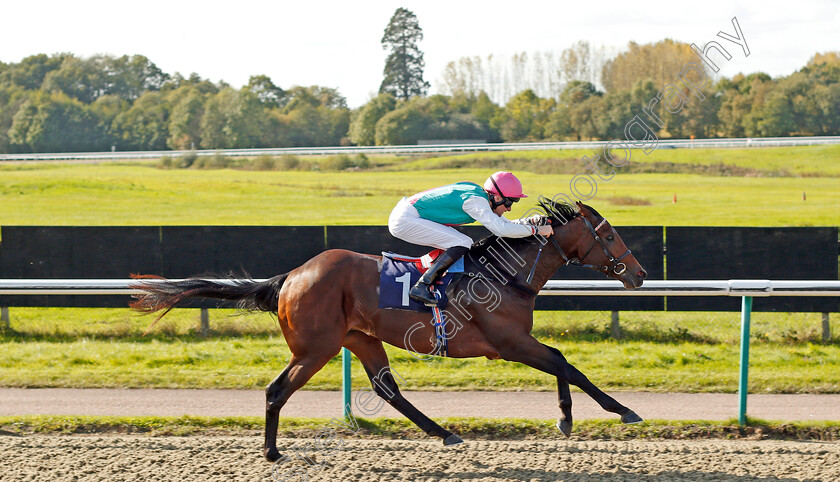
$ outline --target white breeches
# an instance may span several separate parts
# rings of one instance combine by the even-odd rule
[[[409,243],[445,249],[456,246],[470,247],[474,242],[471,238],[451,227],[436,222],[421,218],[418,212],[406,197],[398,202],[390,215],[388,225],[390,232],[393,236]]]

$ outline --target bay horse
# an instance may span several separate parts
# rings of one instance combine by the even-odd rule
[[[376,393],[430,436],[440,437],[445,445],[459,444],[463,440],[427,417],[400,394],[382,342],[421,354],[439,354],[440,345],[428,313],[378,308],[381,257],[337,249],[322,252],[294,270],[263,281],[244,279],[213,280],[194,277],[183,280],[139,279],[133,288],[141,290],[130,305],[136,310],[148,313],[165,310],[156,321],[186,298],[210,298],[236,300],[241,308],[277,313],[279,324],[292,355],[287,367],[266,388],[265,458],[273,462],[282,457],[276,446],[279,413],[286,401],[345,346],[360,359]],[[539,205],[544,213],[538,221],[551,224],[555,233],[548,237],[500,238],[492,236],[474,245],[465,258],[465,275],[449,284],[449,304],[445,311],[448,327],[446,356],[458,358],[481,357],[518,362],[557,377],[560,416],[556,425],[563,434],[570,437],[572,426],[570,384],[579,387],[607,411],[619,414],[623,423],[639,423],[643,419],[598,388],[564,358],[559,350],[541,343],[531,335],[535,299],[540,289],[563,264],[586,266],[622,282],[627,290],[640,287],[647,274],[610,224],[592,208],[579,202],[574,205],[541,198]]]

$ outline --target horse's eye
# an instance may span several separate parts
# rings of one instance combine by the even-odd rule
[[[607,241],[611,241],[610,242],[614,240],[614,236],[612,235],[608,235],[606,238]]]

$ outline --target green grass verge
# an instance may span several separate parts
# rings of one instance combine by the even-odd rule
[[[152,339],[145,342],[83,339],[63,342],[31,341],[8,341],[2,344],[4,356],[0,360],[0,386],[13,387],[212,388],[262,389],[287,365],[290,355],[288,348],[280,338],[239,337],[192,341]],[[738,384],[738,347],[734,344],[671,343],[596,341],[547,341],[562,351],[567,359],[604,390],[678,391],[683,392],[736,392]],[[406,351],[388,347],[391,364],[404,380],[400,387],[409,390],[530,390],[553,391],[556,383],[553,377],[521,364],[485,359],[436,359],[420,361]],[[840,393],[840,347],[835,345],[758,343],[751,348],[750,389],[752,393]],[[339,390],[341,383],[341,360],[337,356],[306,384],[306,389]],[[354,360],[352,374],[355,389],[368,387],[369,383],[360,363]]]
[[[212,310],[209,322],[215,334],[203,339],[198,333],[199,309],[176,309],[164,318],[147,337],[141,336],[152,319],[120,309],[43,308],[11,308],[12,331],[0,332],[0,386],[29,387],[264,388],[287,364],[291,354],[273,317],[264,313],[235,316],[236,310]],[[610,338],[610,312],[560,312],[536,312],[533,334],[543,342],[560,348],[568,359],[604,390],[630,390],[701,392],[736,392],[739,352],[738,313],[621,312],[621,323],[625,336],[620,342]],[[820,342],[821,315],[817,314],[754,313],[750,381],[753,393],[840,393],[840,340]],[[404,379],[403,388],[418,390],[555,390],[554,378],[520,364],[480,358],[419,360],[404,350],[386,346],[393,367]],[[340,389],[342,364],[336,357],[306,385],[306,389]],[[369,386],[360,362],[353,362],[353,384],[357,389]],[[840,332],[837,315],[832,318],[833,332]]]
[[[151,340],[170,341],[176,338],[184,342],[208,340],[200,335],[200,309],[175,309],[165,316],[147,335],[143,337],[154,317],[140,314],[127,308],[42,308],[12,307],[10,311],[10,330],[0,329],[0,341],[33,341],[66,342],[82,340],[116,340],[146,343]],[[673,343],[692,342],[703,344],[738,343],[740,339],[739,312],[639,312],[625,311],[620,313],[620,323],[624,341],[640,341]],[[533,335],[550,343],[571,341],[590,342],[611,340],[611,313],[600,311],[535,311]],[[754,343],[769,342],[784,344],[822,343],[822,315],[818,313],[786,313],[754,312],[751,331]],[[276,317],[268,313],[243,313],[233,309],[214,309],[209,312],[210,338],[277,337],[281,335]],[[829,325],[831,333],[840,333],[840,316],[830,316]]]
[[[840,422],[782,422],[748,419],[746,426],[740,427],[735,419],[724,421],[674,421],[652,420],[636,425],[623,425],[617,420],[592,420],[576,421],[572,438],[582,440],[681,439],[762,439],[840,441]],[[261,417],[110,417],[76,416],[0,416],[0,434],[22,436],[36,434],[142,434],[152,436],[225,435],[243,435],[258,436],[262,433],[264,421]],[[303,418],[281,417],[278,434],[282,437],[310,438],[326,429],[334,428],[339,436],[354,438],[427,438],[418,428],[406,419],[375,418],[371,419],[357,419],[360,428],[354,433],[344,429],[325,418]],[[468,440],[499,439],[564,439],[551,421],[522,419],[443,418],[436,420],[440,425]]]

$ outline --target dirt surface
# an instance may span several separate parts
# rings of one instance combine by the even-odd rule
[[[0,431],[0,481],[208,481],[271,480],[310,481],[394,481],[537,481],[620,480],[624,481],[723,480],[749,481],[840,480],[840,443],[755,440],[664,440],[596,441],[558,439],[505,441],[468,440],[465,444],[444,448],[438,440],[419,436],[411,440],[362,439],[347,429],[326,424],[319,438],[280,439],[277,445],[287,458],[274,465],[262,460],[262,435],[233,436],[53,435],[14,436]],[[264,394],[260,391],[190,390],[10,389],[0,389],[0,415],[44,414],[49,415],[264,415]],[[407,392],[406,396],[432,417],[457,416],[555,418],[558,414],[556,394],[547,392]],[[646,418],[724,420],[735,416],[738,401],[734,394],[664,394],[623,392],[612,394]],[[750,415],[777,420],[840,420],[840,402],[837,395],[750,395]],[[340,411],[340,392],[298,392],[280,414],[288,416],[334,417]],[[574,393],[576,419],[611,417],[583,394]],[[374,416],[400,417],[388,407]]]
[[[293,447],[301,451],[315,440],[280,440],[278,445],[290,458],[277,467],[261,459],[261,437],[156,437],[130,436],[0,436],[0,481],[240,481],[302,480],[325,481],[437,481],[441,480],[500,481],[598,480],[647,481],[693,480],[697,481],[744,480],[782,481],[797,480],[840,481],[840,444],[766,441],[537,441],[477,441],[447,448],[433,440],[355,440],[351,435],[346,438],[332,438],[323,449],[326,454],[313,449],[296,456]]]
[[[264,416],[265,396],[263,390],[116,389],[35,389],[1,388],[0,393],[0,415],[85,415],[116,416]],[[404,396],[429,417],[466,417],[556,419],[559,414],[557,395],[553,392],[439,392],[403,391]],[[738,416],[738,394],[616,392],[611,395],[646,419],[685,420],[726,420]],[[751,394],[748,398],[747,413],[752,417],[769,420],[796,421],[840,420],[840,395],[783,395]],[[342,394],[335,391],[298,391],[281,411],[282,416],[330,418],[342,414]],[[617,417],[601,409],[591,398],[580,392],[572,392],[574,419],[581,420],[593,418],[608,419]],[[403,417],[388,405],[371,402],[367,406],[371,413],[364,413],[356,401],[354,392],[353,412],[362,417]]]

